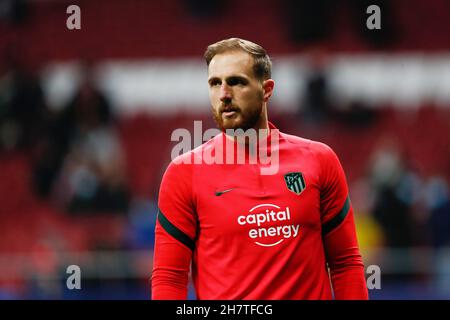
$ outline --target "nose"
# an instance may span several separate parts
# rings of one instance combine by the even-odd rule
[[[228,102],[230,102],[232,97],[232,94],[230,86],[227,86],[229,85],[225,83],[221,85],[220,90],[220,100],[225,103]]]

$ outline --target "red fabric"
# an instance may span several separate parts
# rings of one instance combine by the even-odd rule
[[[180,300],[187,298],[187,289],[189,268],[192,252],[181,244],[173,242],[168,234],[163,234],[166,232],[159,227],[157,227],[157,236],[159,240],[155,248],[155,260],[152,278],[152,299],[165,300],[175,299]]]
[[[353,213],[353,209],[350,207],[350,211],[344,221],[334,230],[329,233],[324,239],[324,245],[326,250],[328,263],[330,270],[331,278],[335,299],[340,300],[346,299],[359,300],[368,300],[368,293],[364,273],[364,265],[359,250],[356,235]]]
[[[346,218],[339,226],[323,237],[322,226],[335,218],[342,210],[349,194],[344,173],[337,157],[329,147],[320,143],[281,133],[272,126],[270,143],[266,150],[275,160],[278,151],[278,170],[270,175],[261,175],[261,169],[268,167],[260,162],[248,164],[208,164],[198,161],[201,155],[213,154],[227,141],[222,133],[193,151],[180,157],[170,164],[164,175],[160,188],[159,205],[161,213],[170,224],[170,228],[157,222],[152,283],[152,299],[186,299],[188,275],[191,265],[193,281],[198,299],[332,299],[332,291],[327,266],[328,262],[336,299],[367,299],[362,261],[359,253],[351,207]],[[292,173],[301,173],[306,186],[302,192],[289,191],[286,175]],[[193,251],[179,237],[180,232],[192,242]],[[176,164],[181,160],[190,160],[192,163]],[[217,196],[216,191],[227,191]],[[277,147],[272,141],[279,141]],[[175,228],[179,235],[172,233]],[[249,152],[245,158],[249,161]],[[279,134],[279,139],[272,138]]]

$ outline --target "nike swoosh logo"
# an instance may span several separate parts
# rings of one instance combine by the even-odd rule
[[[232,189],[229,189],[221,191],[217,191],[215,192],[215,196],[220,196],[225,193],[230,191],[234,190],[234,188],[230,188]]]

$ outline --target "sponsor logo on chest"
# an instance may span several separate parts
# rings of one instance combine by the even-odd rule
[[[300,231],[300,224],[292,224],[291,212],[289,207],[283,208],[274,204],[260,204],[250,209],[247,214],[239,215],[237,219],[238,224],[242,226],[250,226],[251,228],[248,232],[249,238],[257,245],[265,247],[270,247],[275,246],[287,240],[297,237]]]

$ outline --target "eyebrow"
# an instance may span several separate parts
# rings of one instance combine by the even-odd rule
[[[210,84],[218,80],[221,80],[217,77],[212,77],[208,79],[208,83]]]
[[[249,81],[247,77],[239,75],[233,75],[226,77],[225,80],[227,83],[231,81],[237,81],[235,80],[242,81],[245,83],[248,83]],[[208,79],[208,83],[210,84],[216,81],[223,81],[218,77],[210,77],[212,78]]]

